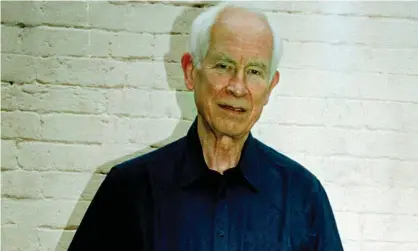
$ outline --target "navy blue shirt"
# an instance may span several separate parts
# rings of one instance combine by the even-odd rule
[[[155,151],[122,163],[112,168],[98,190],[87,211],[72,241],[69,250],[91,250],[206,251],[338,251],[343,249],[334,216],[324,188],[315,176],[299,164],[260,142],[250,134],[245,143],[239,163],[235,168],[229,169],[223,175],[209,169],[204,160],[202,148],[197,131],[197,120],[195,120],[186,136]]]

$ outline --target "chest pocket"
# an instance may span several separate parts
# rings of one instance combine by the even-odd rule
[[[287,216],[282,242],[282,251],[315,251],[315,245],[316,233],[311,230],[310,222],[307,214],[303,212],[299,211],[300,212],[290,212]]]

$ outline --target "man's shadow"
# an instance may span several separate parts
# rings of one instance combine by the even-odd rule
[[[178,47],[185,48],[185,46],[179,46],[179,43],[188,41],[180,38],[185,35],[185,31],[189,32],[193,19],[205,8],[214,4],[214,2],[206,2],[203,4],[199,3],[193,4],[187,4],[190,8],[186,8],[175,20],[171,28],[169,47],[168,51],[164,55],[164,62],[166,74],[167,83],[170,90],[175,92],[177,105],[180,110],[181,116],[171,135],[167,138],[149,145],[146,148],[118,158],[98,166],[83,191],[69,219],[57,245],[54,251],[62,251],[67,250],[70,243],[74,235],[74,232],[82,219],[86,210],[103,179],[103,174],[105,174],[114,166],[129,159],[145,154],[178,139],[186,134],[189,127],[192,123],[195,115],[194,106],[190,101],[190,93],[185,92],[183,74],[179,75],[181,69],[180,56],[186,51],[179,51]]]

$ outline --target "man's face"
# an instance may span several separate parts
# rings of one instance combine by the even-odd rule
[[[272,89],[278,82],[278,73],[270,83],[269,71],[272,52],[273,41],[271,32],[266,23],[254,14],[235,9],[229,9],[220,15],[219,19],[214,25],[211,32],[211,41],[207,55],[201,63],[201,69],[194,69],[193,86],[198,113],[210,128],[217,133],[233,137],[242,136],[249,132],[260,116],[264,106],[267,102]]]

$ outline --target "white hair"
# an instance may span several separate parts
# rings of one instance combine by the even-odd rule
[[[192,23],[191,32],[189,43],[189,52],[191,53],[193,60],[193,64],[196,68],[200,68],[202,60],[205,58],[209,48],[211,29],[216,21],[219,14],[228,7],[236,7],[259,15],[266,20],[273,35],[273,46],[269,76],[269,81],[271,81],[278,67],[282,54],[282,42],[276,30],[272,26],[267,16],[260,10],[250,6],[239,3],[223,2],[223,3],[216,5],[201,13]]]

